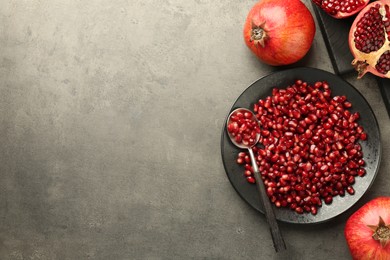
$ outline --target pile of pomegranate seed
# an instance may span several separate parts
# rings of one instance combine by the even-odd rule
[[[260,132],[260,128],[258,122],[253,118],[253,114],[244,110],[238,110],[233,113],[230,118],[227,128],[229,133],[233,136],[236,143],[245,145],[246,146],[253,146],[257,140],[257,136]]]
[[[357,122],[360,116],[358,112],[353,113],[348,110],[353,106],[344,95],[332,97],[329,85],[325,82],[317,82],[311,85],[298,79],[294,84],[284,89],[273,88],[272,95],[258,101],[253,107],[261,126],[260,145],[253,147],[259,169],[270,200],[278,207],[288,207],[298,213],[310,212],[315,216],[323,201],[327,204],[331,204],[334,196],[344,196],[346,192],[352,195],[355,191],[352,187],[355,181],[355,177],[365,175],[364,163],[361,146],[358,141],[367,139],[367,135],[362,127]],[[251,184],[255,182],[249,156],[247,152],[240,152],[236,162],[245,166],[244,175]]]

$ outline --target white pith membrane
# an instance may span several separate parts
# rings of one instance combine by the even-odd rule
[[[390,9],[389,5],[385,4],[381,4],[376,3],[368,6],[360,12],[369,13],[369,9],[376,9],[376,13],[380,15],[381,18],[380,21],[374,21],[373,25],[377,28],[379,26],[383,26],[383,32],[382,37],[384,34],[384,41],[382,45],[379,49],[366,52],[361,51],[356,48],[356,39],[357,35],[354,35],[358,29],[358,25],[361,20],[363,20],[364,16],[360,17],[360,19],[355,19],[355,20],[352,26],[353,31],[350,33],[350,37],[353,37],[353,43],[349,45],[351,46],[351,51],[355,58],[352,62],[353,67],[357,70],[359,79],[368,71],[378,76],[383,77],[390,77],[390,44],[389,37],[387,32],[390,32]],[[377,64],[378,65],[382,55],[386,55],[388,59],[386,59],[387,63],[383,72],[377,70]],[[371,36],[370,24],[360,33],[358,33],[358,36]],[[366,39],[366,45],[374,43],[380,39],[374,37],[370,37]],[[375,22],[381,22],[381,25],[375,24]]]

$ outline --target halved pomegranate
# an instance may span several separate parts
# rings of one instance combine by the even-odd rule
[[[315,4],[325,11],[326,13],[335,18],[340,19],[344,18],[349,17],[357,13],[361,10],[368,4],[369,0],[312,0]]]
[[[379,77],[388,78],[390,77],[390,46],[389,42],[390,38],[389,31],[390,33],[390,0],[380,0],[371,3],[362,10],[355,19],[351,27],[349,35],[349,45],[351,52],[354,57],[352,64],[358,73],[358,78],[361,78],[365,73],[369,72]]]

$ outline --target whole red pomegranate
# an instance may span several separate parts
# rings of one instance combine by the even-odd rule
[[[291,64],[296,62],[304,57],[311,47],[315,33],[315,26],[312,14],[304,4],[299,0],[262,0],[254,5],[247,17],[244,27],[244,37],[246,44],[258,58],[267,64],[277,66]]]
[[[315,4],[325,11],[326,13],[335,18],[340,19],[344,18],[349,17],[357,13],[361,10],[368,4],[369,0],[316,0],[312,0]]]
[[[358,72],[358,78],[360,78],[367,72],[369,72],[380,77],[389,78],[390,76],[390,47],[389,43],[390,37],[388,33],[390,32],[390,0],[381,0],[370,3],[362,10],[355,19],[351,27],[349,35],[349,45],[351,52],[354,57],[352,64]]]
[[[345,229],[345,236],[353,259],[358,260],[386,260],[390,259],[390,197],[379,197],[367,203],[353,214],[347,221]]]

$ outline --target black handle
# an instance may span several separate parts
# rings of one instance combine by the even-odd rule
[[[382,95],[383,101],[386,107],[388,114],[389,118],[390,116],[390,79],[381,78],[377,77],[378,84]]]
[[[270,231],[272,236],[274,247],[276,252],[280,252],[284,250],[286,250],[286,246],[280,230],[277,221],[270,201],[266,193],[264,185],[259,172],[255,170],[254,175],[259,193],[261,202],[264,207],[265,215],[270,228]]]

